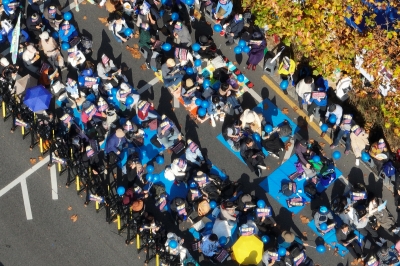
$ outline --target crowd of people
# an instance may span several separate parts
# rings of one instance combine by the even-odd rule
[[[63,12],[51,1],[28,1],[27,11],[15,0],[3,0],[1,8],[1,43],[18,48],[16,64],[10,53],[0,59],[2,101],[12,118],[11,133],[20,125],[31,133],[31,151],[40,139],[40,146],[50,154],[49,168],[55,163],[68,169],[68,185],[76,173],[89,186],[87,191],[100,196],[94,199],[110,206],[126,220],[126,226],[140,234],[148,249],[155,242],[165,265],[198,265],[185,241],[158,221],[150,209],[170,212],[177,226],[182,230],[190,229],[198,250],[207,262],[218,263],[233,259],[230,248],[238,236],[259,235],[266,246],[263,256],[264,265],[314,265],[313,260],[306,255],[306,243],[289,231],[280,229],[273,217],[272,208],[262,199],[256,198],[240,182],[230,181],[228,174],[213,172],[213,162],[202,153],[198,143],[184,137],[173,120],[165,114],[159,114],[153,103],[142,98],[113,60],[111,52],[104,53],[96,60],[92,60],[92,41],[90,37],[79,32],[70,12]],[[139,47],[148,69],[161,72],[164,89],[181,98],[187,110],[195,104],[206,111],[197,113],[199,120],[209,118],[212,127],[229,115],[236,119],[222,131],[231,151],[238,152],[251,171],[261,178],[267,154],[278,160],[289,145],[281,139],[294,136],[289,120],[273,126],[261,113],[248,109],[243,110],[237,97],[241,82],[236,75],[220,63],[212,74],[213,83],[201,68],[219,58],[219,52],[212,36],[202,35],[193,39],[191,23],[197,19],[205,23],[207,12],[222,28],[220,35],[226,38],[226,45],[232,45],[237,38],[245,39],[249,46],[247,68],[254,71],[263,59],[266,43],[264,32],[256,27],[250,35],[243,29],[251,18],[250,12],[238,13],[233,11],[233,3],[229,0],[195,2],[191,0],[182,1],[132,0],[110,0],[115,10],[110,14],[107,25],[116,42],[125,43],[137,35]],[[394,218],[386,208],[386,202],[368,192],[363,184],[356,184],[347,195],[332,199],[331,207],[323,206],[314,211],[314,223],[321,236],[335,229],[338,243],[344,246],[354,259],[352,266],[363,262],[367,265],[393,265],[399,261],[400,242],[393,247],[386,247],[387,240],[379,234],[382,227],[397,238],[399,230]],[[375,167],[385,180],[395,181],[395,194],[400,195],[400,183],[395,175],[384,139],[369,145],[368,134],[353,119],[353,114],[344,113],[341,105],[328,102],[328,87],[324,79],[307,74],[296,82],[295,89],[300,107],[307,105],[310,122],[319,115],[322,136],[332,127],[333,141],[330,148],[335,150],[345,137],[345,154],[354,151],[357,167],[360,159]],[[322,153],[318,143],[305,139],[297,139],[294,149],[299,161],[297,179],[307,178],[310,184],[325,177],[324,171],[334,165]],[[171,197],[144,160],[146,156],[146,142],[150,131],[156,132],[150,141],[151,146],[159,151],[156,161],[163,164],[164,149],[179,155],[165,170],[164,177],[176,187],[188,187],[186,197]],[[37,80],[37,85],[52,94],[52,101],[45,108],[35,111],[23,100],[24,93],[16,91],[15,84],[21,75],[29,75]],[[336,96],[343,104],[351,87],[351,79],[343,72],[342,77],[336,87]],[[107,192],[105,177],[119,167],[126,182],[122,186],[112,181],[113,193]],[[296,62],[284,56],[278,70],[283,80],[293,76]],[[216,223],[230,229],[239,228],[238,232],[222,235],[212,230]],[[378,250],[366,247],[365,239],[379,246]],[[88,1],[92,4],[103,6],[105,2]],[[215,223],[203,222],[211,215]],[[75,0],[75,11],[79,13],[79,3]],[[61,74],[67,70],[68,74],[66,80]]]

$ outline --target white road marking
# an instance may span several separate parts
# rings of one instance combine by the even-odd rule
[[[252,89],[247,90],[247,92],[259,103],[261,103],[263,100],[261,96],[256,93],[258,92],[256,92]]]
[[[4,188],[0,190],[0,197],[7,193],[9,191],[17,185],[23,180],[24,180],[28,177],[35,172],[44,165],[48,163],[49,159],[49,156],[47,156],[41,161],[40,161],[31,168],[14,180],[5,187]]]
[[[174,108],[179,108],[180,107],[180,103],[178,99],[176,97],[172,97],[174,98]]]
[[[30,202],[27,185],[26,179],[22,179],[20,182],[21,184],[23,199],[25,209],[27,220],[32,220],[32,212]]]
[[[75,2],[72,2],[72,3],[64,8],[61,12],[64,13],[69,11],[74,8],[75,8]],[[80,0],[79,2],[78,0],[78,5],[82,3],[84,0]]]
[[[154,78],[145,85],[139,89],[138,88],[138,93],[141,94],[146,91],[154,85],[159,82],[159,79],[156,77]]]
[[[292,137],[290,140],[291,145],[285,153],[284,157],[281,163],[282,164],[287,161],[290,157],[292,153],[294,146],[294,140]]]
[[[56,164],[53,164],[50,170],[51,181],[52,193],[52,199],[54,200],[58,200],[58,194],[57,177]]]

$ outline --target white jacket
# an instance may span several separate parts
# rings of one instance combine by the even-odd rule
[[[311,84],[306,84],[303,78],[296,86],[296,89],[295,89],[298,96],[302,98],[304,101],[309,102],[311,97],[311,92],[314,91],[315,88],[314,79]]]

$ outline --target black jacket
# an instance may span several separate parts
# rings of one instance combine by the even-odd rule
[[[235,21],[235,19],[232,19],[229,24],[228,27],[230,30],[229,34],[230,33],[232,33],[236,36],[238,36],[242,31],[244,27],[244,20]]]

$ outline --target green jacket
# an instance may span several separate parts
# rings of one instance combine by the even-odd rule
[[[151,37],[150,32],[146,30],[140,29],[139,41],[139,45],[140,47],[144,47],[151,48],[150,43],[152,42],[150,41]]]

